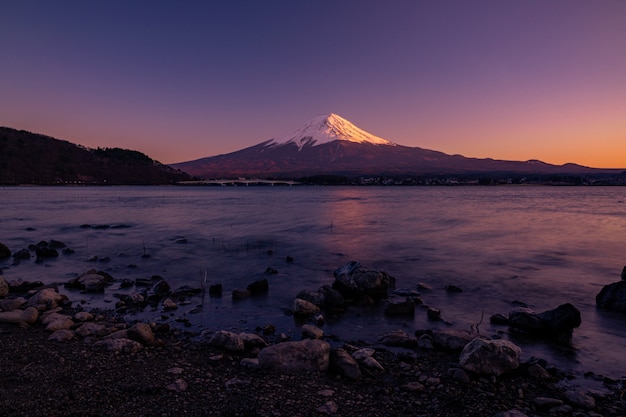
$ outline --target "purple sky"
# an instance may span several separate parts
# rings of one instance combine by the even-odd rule
[[[521,160],[538,159],[557,164],[572,162],[599,167],[626,167],[626,1],[529,0],[519,1],[444,1],[294,0],[154,1],[20,1],[2,1],[0,12],[0,125],[45,134],[87,146],[120,147],[139,150],[162,162],[171,163],[235,151],[292,130],[319,114],[335,112],[367,131],[400,144],[475,157]]]

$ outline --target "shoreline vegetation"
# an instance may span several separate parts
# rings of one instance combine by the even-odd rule
[[[626,382],[589,372],[584,376],[600,388],[580,389],[567,370],[562,370],[536,357],[520,363],[519,348],[507,341],[486,339],[477,332],[423,332],[412,337],[403,330],[392,330],[375,341],[343,341],[325,337],[316,299],[328,309],[343,295],[364,302],[383,300],[395,280],[384,272],[367,269],[354,262],[335,271],[336,285],[316,291],[303,290],[294,300],[293,314],[305,318],[300,334],[291,338],[277,332],[271,325],[251,333],[234,333],[220,328],[198,334],[158,322],[125,321],[116,310],[84,310],[79,299],[71,302],[53,285],[4,279],[0,268],[0,370],[0,416],[156,416],[459,416],[529,417],[534,416],[574,416],[578,417],[621,416],[626,414]],[[177,301],[182,299],[159,280],[145,293],[164,313],[175,314]],[[89,271],[67,284],[98,291],[110,279],[105,272]],[[259,280],[241,291],[265,291],[267,283]],[[122,302],[127,307],[142,303],[144,299],[130,296]],[[406,302],[393,306],[401,311],[416,304]]]

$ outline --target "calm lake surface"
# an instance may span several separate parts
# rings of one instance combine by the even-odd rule
[[[208,284],[223,283],[223,298],[198,297],[171,316],[158,310],[144,312],[144,317],[182,327],[174,318],[185,317],[195,329],[253,331],[256,327],[274,323],[278,331],[299,337],[299,324],[282,310],[291,306],[295,295],[302,289],[314,290],[333,281],[333,270],[354,259],[369,267],[383,270],[397,278],[397,288],[416,289],[419,282],[433,289],[420,292],[426,304],[439,309],[450,324],[428,322],[424,309],[418,308],[413,319],[384,317],[381,307],[352,307],[340,317],[326,320],[324,331],[346,341],[364,340],[375,342],[378,335],[399,328],[409,332],[438,326],[468,329],[484,315],[480,333],[494,335],[499,332],[522,347],[525,357],[538,356],[579,374],[590,371],[615,377],[626,376],[626,315],[596,310],[594,297],[604,285],[618,281],[626,259],[626,187],[277,187],[171,187],[0,187],[0,241],[16,251],[43,240],[61,240],[76,252],[37,264],[32,259],[13,266],[11,259],[0,263],[6,279],[40,280],[46,283],[63,283],[92,267],[109,272],[116,280],[162,276],[175,288],[184,285],[199,287],[206,270]],[[490,325],[489,318],[494,313],[508,314],[516,300],[523,302],[539,313],[570,301],[582,312],[582,324],[575,333],[571,348],[509,335],[506,327]],[[85,307],[114,307],[116,293],[124,292],[116,282],[102,295],[88,295],[60,288],[73,301],[85,300]],[[268,277],[271,289],[266,296],[233,302],[229,292],[262,277]],[[450,283],[463,288],[462,294],[448,294],[443,288]],[[267,266],[278,270],[277,275],[264,275]],[[93,255],[107,262],[88,261]],[[294,263],[285,262],[287,256],[293,257]]]

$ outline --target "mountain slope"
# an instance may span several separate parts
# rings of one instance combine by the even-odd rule
[[[63,184],[74,183],[97,184],[165,184],[187,179],[187,175],[151,159],[140,152],[116,148],[106,148],[90,149],[65,141],[46,136],[0,126],[0,184]]]
[[[356,176],[361,175],[446,175],[490,173],[497,174],[572,174],[576,175],[608,172],[612,170],[598,170],[574,164],[557,166],[538,161],[525,162],[470,158],[416,147],[406,147],[368,133],[339,116],[332,113],[317,117],[304,124],[302,128],[238,151],[170,165],[194,176],[206,178],[241,177],[296,177],[327,174]]]

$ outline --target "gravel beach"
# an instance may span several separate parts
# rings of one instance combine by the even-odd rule
[[[330,372],[303,372],[296,374],[284,374],[242,366],[241,359],[252,357],[259,352],[230,353],[202,342],[192,342],[171,331],[157,334],[154,342],[133,353],[122,353],[96,349],[92,338],[77,338],[62,342],[49,340],[50,333],[39,324],[28,326],[0,322],[0,416],[321,416],[571,416],[581,417],[624,416],[626,411],[623,401],[622,381],[604,381],[605,390],[582,394],[596,403],[591,406],[579,400],[562,383],[566,374],[546,366],[551,376],[544,378],[530,375],[528,364],[523,364],[517,370],[498,377],[472,376],[469,381],[454,376],[458,361],[458,353],[421,350],[392,351],[378,348],[374,356],[385,370],[365,370],[360,378],[355,380]]]

